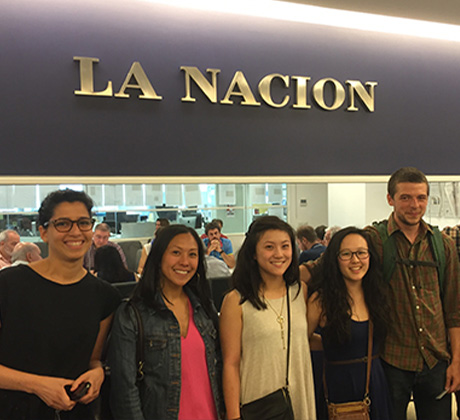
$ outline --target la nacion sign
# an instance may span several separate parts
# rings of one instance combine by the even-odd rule
[[[317,106],[321,109],[329,111],[335,111],[342,107],[348,97],[346,111],[354,112],[359,110],[357,97],[362,104],[361,108],[373,113],[375,109],[375,88],[378,83],[373,81],[346,80],[344,84],[331,77],[321,79],[313,82],[309,76],[297,75],[285,75],[277,73],[271,73],[264,76],[259,80],[256,88],[252,87],[242,70],[235,71],[229,85],[224,87],[225,93],[219,100],[218,93],[218,76],[222,69],[207,68],[205,76],[196,66],[181,66],[180,70],[184,75],[184,96],[179,99],[183,102],[195,103],[197,99],[193,96],[192,85],[199,89],[212,104],[235,105],[235,97],[240,98],[238,104],[245,106],[260,106],[264,104],[274,108],[283,108],[289,106],[295,109],[312,109],[309,100],[309,93]],[[80,89],[74,91],[75,95],[103,97],[130,98],[129,88],[136,90],[139,99],[162,101],[164,94],[154,86],[140,62],[135,60],[130,67],[119,90],[115,94],[112,81],[108,80],[105,89],[98,91],[94,90],[94,65],[100,62],[99,58],[74,56],[74,60],[80,63]],[[275,83],[277,92],[291,89],[291,93],[278,94],[279,99],[275,100],[273,92]],[[255,90],[260,99],[256,99]]]

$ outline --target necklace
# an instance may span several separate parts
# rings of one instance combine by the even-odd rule
[[[283,316],[284,302],[284,297],[282,300],[280,312],[278,313],[269,301],[268,299],[264,299],[267,304],[271,310],[275,313],[276,317],[276,321],[279,323],[281,331],[281,338],[283,345],[283,350],[287,349],[286,348],[285,342],[284,325],[285,317]]]

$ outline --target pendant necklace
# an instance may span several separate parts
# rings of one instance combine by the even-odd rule
[[[268,299],[264,299],[267,304],[271,310],[275,313],[276,317],[276,321],[279,323],[281,331],[281,338],[283,345],[283,350],[287,349],[286,348],[285,342],[284,325],[285,317],[283,316],[284,302],[284,297],[282,298],[281,309],[279,314],[271,304]]]

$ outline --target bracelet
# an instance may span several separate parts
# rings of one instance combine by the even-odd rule
[[[221,256],[223,252],[224,254],[224,250],[221,250],[219,253]],[[239,420],[242,418],[237,418],[235,419],[231,419],[234,420]]]

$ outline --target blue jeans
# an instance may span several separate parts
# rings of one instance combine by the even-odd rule
[[[393,404],[394,420],[405,420],[407,408],[412,393],[414,399],[415,407],[418,420],[451,420],[452,402],[451,394],[448,394],[440,400],[436,400],[436,396],[444,390],[446,374],[446,370],[448,365],[447,361],[440,361],[430,370],[425,363],[422,372],[407,371],[399,369],[382,361],[382,364],[384,368],[387,379]]]

